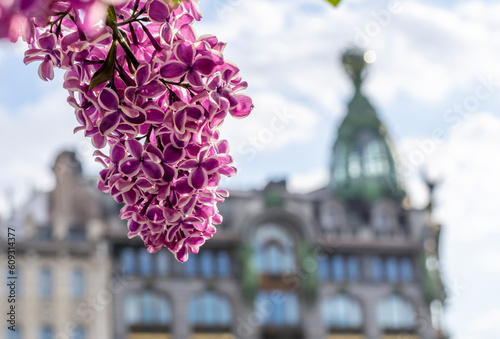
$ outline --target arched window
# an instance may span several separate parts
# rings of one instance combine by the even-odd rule
[[[298,299],[296,294],[291,292],[271,291],[273,292],[261,291],[258,296],[255,304],[256,308],[263,317],[263,325],[276,326],[294,326],[299,324],[300,318],[300,308]]]
[[[414,278],[413,273],[413,267],[411,259],[408,257],[403,257],[400,261],[400,267],[401,281],[406,282],[412,282]]]
[[[415,313],[412,304],[398,295],[393,294],[379,301],[377,307],[377,320],[379,327],[387,329],[407,329],[415,327]]]
[[[232,322],[232,313],[231,306],[228,299],[223,296],[210,291],[208,291],[199,295],[192,297],[189,304],[189,320],[191,325],[202,327],[218,327],[229,328]]]
[[[136,272],[135,255],[134,251],[135,252],[133,248],[128,247],[128,248],[123,249],[120,254],[120,256],[122,272],[124,275],[134,275]]]
[[[327,298],[322,301],[321,309],[323,322],[328,328],[361,328],[363,320],[361,308],[359,302],[345,294],[342,294]]]
[[[258,227],[256,232],[254,242],[254,253],[256,260],[256,264],[258,272],[274,275],[277,275],[294,271],[296,262],[294,241],[291,235],[281,226],[274,224],[265,224]]]
[[[145,291],[140,293],[129,295],[125,301],[125,320],[128,325],[170,325],[172,317],[170,304],[167,298],[163,295],[149,291]]]

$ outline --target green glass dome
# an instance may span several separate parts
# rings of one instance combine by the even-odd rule
[[[331,178],[330,185],[335,196],[343,200],[354,200],[373,201],[382,198],[391,198],[400,199],[405,196],[397,173],[395,156],[384,126],[376,114],[375,110],[361,90],[366,65],[363,51],[356,49],[351,49],[344,54],[342,59],[345,69],[353,81],[355,89],[354,95],[348,106],[348,112],[338,130],[338,135],[333,150],[333,159],[331,169]]]

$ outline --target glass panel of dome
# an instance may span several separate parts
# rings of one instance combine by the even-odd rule
[[[365,174],[368,176],[375,176],[385,174],[388,170],[387,158],[383,144],[378,140],[373,140],[369,142],[364,151],[364,164]]]
[[[348,171],[351,178],[356,178],[360,177],[361,173],[361,166],[359,153],[355,152],[351,152],[349,155]]]
[[[334,162],[334,178],[339,181],[344,181],[346,177],[346,161],[345,163],[346,150],[344,145],[339,143],[336,148]]]

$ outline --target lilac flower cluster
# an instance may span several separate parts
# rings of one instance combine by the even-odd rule
[[[68,1],[52,1],[45,7],[50,15],[31,16],[22,30],[23,38],[31,45],[25,54],[25,63],[40,61],[39,75],[44,81],[54,78],[54,68],[65,69],[64,86],[69,92],[68,102],[74,107],[79,126],[74,131],[83,131],[97,149],[94,156],[105,167],[100,173],[98,189],[108,193],[119,203],[124,203],[119,217],[128,221],[129,237],[140,236],[151,253],[166,247],[183,263],[190,253],[197,253],[200,246],[216,232],[215,226],[223,221],[216,205],[229,195],[227,191],[218,189],[221,175],[231,176],[236,173],[226,140],[220,140],[219,128],[228,114],[237,118],[245,118],[254,107],[249,96],[237,93],[247,87],[235,65],[223,57],[224,44],[212,35],[198,36],[191,25],[202,18],[196,0],[188,0],[175,3],[168,0],[128,0],[108,7],[104,19],[88,19],[76,0]],[[86,6],[103,3],[85,1]]]

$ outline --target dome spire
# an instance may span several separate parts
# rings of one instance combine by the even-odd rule
[[[365,76],[364,71],[367,64],[365,60],[365,52],[358,48],[350,48],[345,51],[342,57],[342,63],[346,72],[351,78],[357,91],[361,86]]]
[[[372,201],[384,197],[402,198],[404,195],[396,169],[395,156],[384,126],[378,117],[373,107],[361,90],[362,83],[365,77],[367,64],[374,61],[376,55],[372,52],[365,52],[357,48],[350,48],[342,56],[342,64],[353,82],[355,88],[355,92],[347,107],[348,111],[338,130],[337,139],[334,146],[330,185],[335,196],[347,200],[361,200]]]

